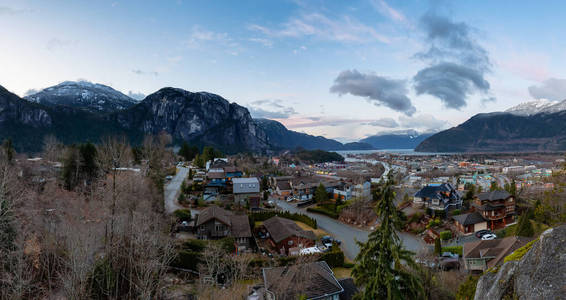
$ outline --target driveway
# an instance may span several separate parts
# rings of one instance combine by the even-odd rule
[[[340,222],[336,220],[323,215],[310,213],[303,209],[299,209],[294,205],[277,199],[277,204],[281,209],[293,212],[304,214],[316,219],[318,227],[326,231],[334,237],[342,241],[341,247],[348,259],[354,260],[360,249],[355,241],[366,242],[370,232]],[[424,242],[412,235],[402,232],[398,233],[403,243],[405,249],[415,252],[425,246]]]
[[[176,174],[170,182],[165,185],[164,193],[165,209],[166,213],[170,214],[174,212],[175,210],[184,208],[177,202],[177,200],[182,183],[187,176],[190,168],[184,167],[178,167],[177,170],[178,170]]]

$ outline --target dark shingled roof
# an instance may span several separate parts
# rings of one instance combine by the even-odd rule
[[[507,191],[501,190],[495,190],[495,191],[479,193],[477,196],[480,200],[484,201],[485,200],[491,201],[498,200],[502,200],[506,199],[511,196]]]
[[[510,254],[519,248],[527,244],[533,238],[513,237],[507,237],[507,238],[491,240],[482,240],[473,242],[465,243],[463,247],[463,259],[476,258],[478,259],[484,257],[494,257],[487,262],[487,267],[490,268],[498,265],[503,262],[504,257]]]
[[[460,214],[462,215],[453,216],[453,219],[457,221],[459,223],[465,226],[470,225],[481,223],[485,221],[481,214],[477,212],[472,212],[474,213]]]
[[[278,181],[277,184],[277,188],[278,186],[279,190],[290,190],[292,189],[289,181]]]
[[[232,212],[223,209],[217,206],[211,206],[201,211],[199,215],[198,214],[197,222],[196,226],[199,226],[207,222],[212,219],[216,219],[225,224],[230,226],[231,222],[230,221],[230,217],[232,214]]]
[[[329,266],[325,261],[294,265],[285,267],[269,268],[263,268],[263,273],[265,288],[269,291],[275,293],[277,300],[286,300],[297,299],[299,295],[304,295],[307,299],[316,298],[327,295],[332,295],[340,293],[344,290],[335,277]]]
[[[344,290],[344,292],[339,295],[339,299],[342,300],[351,300],[358,291],[353,279],[351,278],[344,278],[339,280],[340,285],[341,285]]]
[[[316,240],[316,237],[312,231],[306,231],[299,227],[294,221],[287,219],[275,216],[263,222],[263,225],[269,233],[272,239],[277,243],[289,237],[294,236],[306,238],[312,240]]]
[[[251,237],[252,236],[249,222],[249,219],[247,215],[233,215],[230,217],[231,223],[231,236],[237,238],[247,237]]]

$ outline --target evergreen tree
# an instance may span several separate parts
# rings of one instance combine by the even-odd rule
[[[376,213],[381,223],[379,227],[369,235],[369,240],[365,243],[357,242],[361,249],[356,259],[357,263],[351,273],[359,286],[363,287],[363,291],[356,295],[356,299],[411,299],[422,298],[422,286],[420,280],[413,274],[409,268],[416,268],[411,252],[403,249],[402,243],[396,232],[401,229],[401,222],[396,208],[394,204],[395,194],[392,188],[393,183],[389,181],[384,187],[381,199],[377,202]]]
[[[491,191],[495,191],[500,189],[498,185],[497,181],[493,181],[492,183],[491,181],[490,190]]]
[[[14,159],[15,151],[13,145],[13,143],[11,139],[5,139],[2,145],[2,150],[6,160],[7,160],[8,163],[12,163],[13,159]]]
[[[531,221],[530,222],[531,212],[527,209],[519,218],[519,220],[516,228],[515,235],[517,236],[528,237],[532,237],[534,234],[534,230]]]
[[[98,166],[96,162],[97,151],[95,145],[89,142],[90,143],[83,144],[79,147],[80,159],[80,169],[81,175],[86,177],[88,181],[89,181],[96,177],[98,170]]]
[[[194,158],[198,153],[198,148],[195,146],[189,146],[187,142],[183,142],[183,143],[179,151],[178,150],[178,155],[179,155],[183,157],[185,161],[190,161],[194,159]]]
[[[315,202],[319,204],[323,204],[328,201],[328,194],[326,191],[326,189],[322,183],[320,183],[315,192],[314,198],[315,196]]]
[[[440,255],[442,250],[442,248],[440,238],[436,238],[435,240],[434,251],[435,254]]]
[[[79,153],[77,150],[76,146],[70,146],[67,150],[64,157],[63,161],[63,165],[62,174],[61,174],[65,189],[69,190],[73,190],[78,183],[79,177],[79,170],[80,166],[79,161]]]

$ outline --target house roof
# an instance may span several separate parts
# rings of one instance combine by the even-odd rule
[[[533,238],[515,237],[507,237],[507,238],[491,240],[483,240],[467,243],[464,244],[463,251],[463,255],[464,259],[478,259],[483,258],[488,259],[487,266],[489,268],[499,265],[503,261],[504,257],[512,253],[512,252],[528,243]]]
[[[469,213],[453,216],[453,219],[457,221],[459,223],[465,226],[470,225],[481,223],[485,221],[481,214],[477,212],[471,212],[473,213]]]
[[[474,203],[471,205],[483,211],[487,211],[498,210],[505,207],[505,205],[503,204],[492,204],[488,203],[483,205],[478,205]]]
[[[457,194],[457,192],[451,184],[447,183],[441,183],[443,184],[435,185],[428,185],[424,187],[415,193],[414,197],[425,198],[436,198],[441,199],[447,197],[441,193],[448,192],[452,194]]]
[[[495,191],[479,193],[477,196],[480,200],[485,201],[483,200],[493,201],[498,200],[502,200],[506,199],[511,196],[507,191],[501,190],[495,190]]]
[[[340,284],[344,290],[344,292],[339,295],[339,299],[342,300],[351,300],[358,291],[353,279],[351,278],[345,278],[341,279],[338,280]]]
[[[232,212],[223,209],[217,206],[211,206],[201,211],[199,215],[198,214],[197,222],[196,226],[199,226],[213,219],[216,219],[221,222],[227,225],[231,225],[230,218],[231,214],[232,216]]]
[[[248,178],[233,178],[232,180],[233,184],[249,184],[254,183],[258,184],[259,182],[257,178],[255,177],[252,177]]]
[[[211,172],[208,172],[207,174],[207,178],[212,179],[221,179],[225,177],[224,171],[215,171]]]
[[[230,215],[231,227],[231,236],[235,237],[236,238],[247,237],[251,237],[252,236],[249,222],[249,219],[247,215],[232,215],[231,217]]]
[[[277,181],[277,186],[279,189],[280,190],[290,190],[292,189],[290,183],[287,181]]]
[[[304,295],[308,299],[319,298],[317,297],[339,294],[344,290],[325,261],[301,264],[283,267],[269,268],[262,269],[264,280],[265,288],[276,295],[276,299],[285,300],[297,299],[297,296]]]
[[[299,227],[294,221],[276,216],[263,222],[263,225],[269,233],[272,239],[277,243],[289,237],[294,236],[306,238],[312,240],[316,240],[316,237],[312,231],[306,231]]]

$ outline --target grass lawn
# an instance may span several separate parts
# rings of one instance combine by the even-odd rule
[[[319,238],[326,235],[330,235],[327,232],[319,228],[320,229],[314,229],[308,225],[304,223],[297,221],[295,221],[296,224],[304,230],[309,230],[313,231],[315,235]]]
[[[338,278],[338,279],[351,277],[351,274],[352,268],[346,268],[341,267],[337,268],[334,268],[333,271],[336,278]]]

